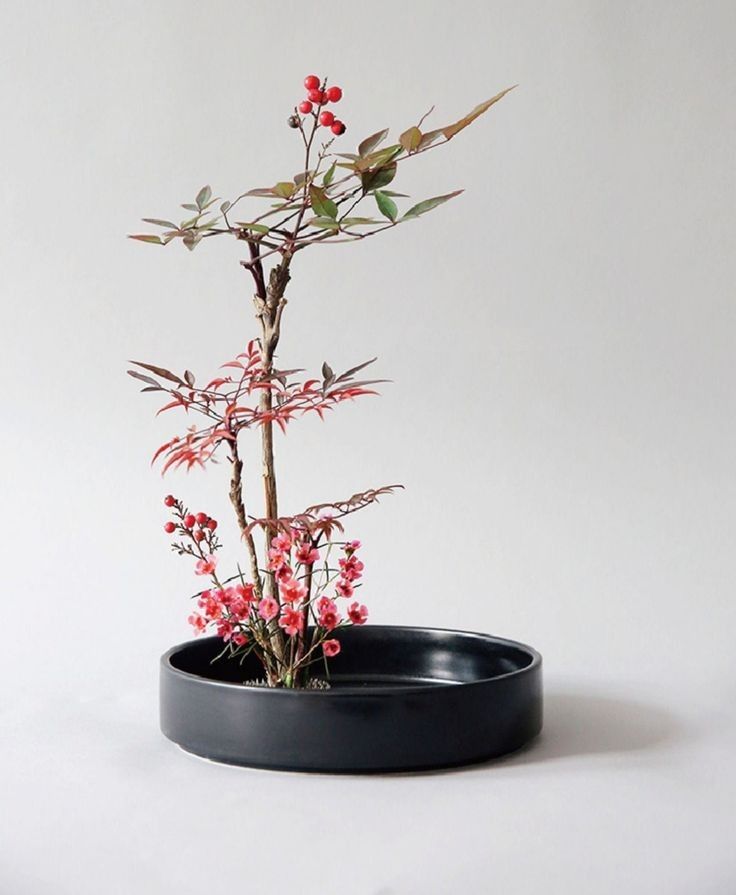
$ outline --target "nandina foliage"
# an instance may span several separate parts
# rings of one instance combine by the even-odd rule
[[[166,395],[158,414],[178,409],[201,420],[162,444],[153,454],[164,472],[179,468],[204,467],[222,453],[230,463],[229,493],[248,561],[247,575],[236,563],[237,572],[225,577],[219,572],[217,522],[204,512],[191,513],[181,500],[169,494],[164,501],[173,516],[163,525],[177,553],[195,559],[194,573],[208,579],[210,586],[195,593],[196,608],[188,618],[197,633],[213,629],[223,642],[222,654],[241,659],[252,652],[260,659],[269,686],[305,687],[317,661],[328,676],[327,660],[340,652],[339,630],[348,624],[363,625],[369,616],[365,605],[355,598],[364,571],[357,541],[345,540],[342,519],[402,486],[395,485],[361,492],[346,500],[312,506],[291,516],[279,513],[274,452],[274,428],[284,431],[295,418],[315,412],[321,418],[344,401],[376,393],[374,386],[382,380],[356,378],[375,358],[337,375],[326,362],[319,377],[303,377],[301,369],[285,369],[275,364],[293,259],[306,248],[361,240],[418,218],[462,193],[456,190],[418,201],[401,212],[396,201],[409,197],[386,188],[394,181],[402,163],[449,142],[514,88],[503,90],[451,124],[428,130],[423,125],[431,111],[385,146],[390,131],[384,128],[359,141],[356,152],[332,152],[333,141],[347,132],[346,124],[327,106],[342,101],[343,89],[311,74],[304,81],[306,96],[294,106],[286,124],[300,135],[304,152],[300,171],[272,186],[247,189],[231,201],[213,197],[210,185],[201,188],[193,201],[182,205],[188,216],[178,224],[169,219],[143,218],[162,232],[131,235],[132,239],[162,246],[179,239],[191,251],[204,239],[225,235],[244,245],[248,254],[239,261],[251,279],[260,334],[238,356],[222,365],[220,374],[201,387],[189,369],[180,375],[160,365],[135,361],[129,375],[144,383],[143,391]],[[238,436],[249,428],[259,432],[263,459],[263,515],[249,513]],[[268,209],[240,214],[244,204],[269,200]]]

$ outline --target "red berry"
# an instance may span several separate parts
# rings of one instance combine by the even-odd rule
[[[209,519],[206,524],[206,527],[211,531],[215,531],[218,525],[217,521],[214,519]]]
[[[310,101],[319,105],[324,104],[325,100],[325,93],[321,90],[317,89],[313,89],[308,91],[308,98]]]
[[[326,99],[331,102],[338,102],[342,97],[342,89],[337,86],[332,86],[327,89],[326,94]]]
[[[198,542],[202,541],[205,537],[205,533],[201,530],[198,530],[193,533],[194,540]]]
[[[304,80],[304,87],[309,91],[320,87],[320,79],[315,75],[308,75]]]
[[[194,526],[196,519],[194,515],[188,514],[183,520],[185,527],[190,529]]]
[[[169,495],[165,497],[164,502],[165,506],[170,507],[171,507],[175,505],[176,501],[173,495]]]
[[[170,521],[164,524],[164,531],[170,534],[173,533],[176,529],[176,525],[172,522]]]
[[[321,125],[328,127],[332,125],[335,119],[333,113],[325,110],[319,114],[319,121]]]
[[[346,128],[343,122],[339,121],[340,120],[335,120],[331,127],[332,132],[337,135],[341,135],[345,132]]]
[[[311,112],[313,107],[312,103],[308,100],[304,100],[306,101],[301,102],[298,107],[299,111],[303,114],[307,114]]]
[[[195,518],[197,524],[202,525],[206,524],[209,518],[207,514],[201,512],[197,513]]]

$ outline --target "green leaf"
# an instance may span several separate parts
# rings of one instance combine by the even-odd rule
[[[185,210],[198,212],[200,209],[197,205],[189,203],[185,203],[180,206]]]
[[[244,194],[245,196],[260,197],[272,197],[276,195],[273,188],[269,187],[270,188],[255,188],[248,191]]]
[[[497,94],[493,97],[477,106],[466,116],[453,124],[446,127],[442,128],[442,132],[448,141],[449,140],[490,108],[518,85],[514,85]]]
[[[128,238],[139,241],[147,243],[156,244],[164,244],[160,237],[158,235],[144,234],[134,234],[128,236]]]
[[[388,134],[388,129],[384,129],[364,139],[358,146],[358,152],[361,157],[368,155],[372,151],[385,139]]]
[[[402,152],[402,147],[398,143],[370,154],[362,161],[368,163],[367,167],[379,167],[384,165],[391,161]]]
[[[311,186],[309,192],[312,207],[318,216],[335,219],[338,213],[338,207],[332,200],[327,197],[323,189],[315,186]]]
[[[390,190],[382,190],[383,194],[387,196],[403,198],[408,198],[410,197],[406,194],[401,193]]]
[[[270,228],[267,226],[259,223],[241,222],[236,222],[236,226],[245,229],[251,230],[258,233],[266,234],[270,232]]]
[[[380,223],[380,222],[374,219],[362,217],[348,217],[340,219],[340,226],[347,226],[374,225]]]
[[[222,203],[220,207],[220,211],[224,214],[225,213],[229,210],[231,206],[231,202],[230,201],[226,201]]]
[[[199,191],[195,199],[196,204],[198,209],[200,210],[210,201],[212,194],[210,186],[206,185]]]
[[[165,227],[171,229],[176,229],[176,224],[169,221],[159,219],[147,218],[142,218],[143,222],[149,223],[158,226]]]
[[[329,229],[337,231],[339,228],[339,224],[334,218],[326,217],[315,217],[310,220],[309,224],[320,229]]]
[[[296,189],[296,184],[293,182],[278,182],[273,189],[273,194],[284,199],[289,199],[294,193]]]
[[[448,194],[435,197],[422,201],[411,208],[403,215],[402,220],[406,220],[417,217],[431,210],[448,201],[463,192],[463,190],[458,190]]]
[[[384,187],[392,181],[396,175],[397,167],[396,163],[393,162],[385,166],[367,171],[361,174],[361,182],[364,193]]]
[[[379,190],[374,191],[375,200],[380,211],[386,218],[393,222],[395,221],[398,213],[398,209],[396,203],[387,195]]]
[[[407,152],[411,153],[417,150],[422,140],[422,133],[418,127],[413,126],[400,135],[399,141],[401,145]]]
[[[328,187],[333,181],[336,168],[336,164],[334,161],[330,167],[324,175],[322,182],[324,187]]]

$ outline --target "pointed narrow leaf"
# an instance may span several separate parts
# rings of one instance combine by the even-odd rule
[[[416,151],[420,144],[422,139],[422,133],[418,127],[413,126],[400,135],[399,141],[402,147],[409,153]]]
[[[133,370],[126,371],[128,375],[149,385],[150,386],[155,386],[157,390],[160,390],[160,385],[152,378]]]
[[[339,224],[334,218],[322,217],[314,217],[309,222],[310,225],[322,229],[329,229],[337,231],[339,228]]]
[[[155,365],[131,360],[130,363],[143,368],[151,372],[160,377],[184,386],[185,382],[179,377],[177,375],[166,369]]]
[[[395,221],[398,213],[398,209],[396,203],[387,195],[379,190],[374,191],[375,200],[380,211],[386,218],[393,222]]]
[[[248,191],[244,194],[245,196],[260,197],[273,197],[275,194],[273,188],[255,188]]]
[[[379,145],[385,139],[388,134],[388,129],[384,129],[364,139],[358,146],[358,152],[361,157],[367,155]]]
[[[365,225],[375,225],[381,223],[380,221],[370,218],[362,217],[345,217],[340,219],[340,225],[345,227]]]
[[[176,224],[169,221],[159,219],[149,218],[143,218],[142,221],[148,223],[158,226],[164,227],[170,229],[176,229]]]
[[[448,201],[463,192],[463,190],[457,190],[452,193],[424,200],[411,208],[403,215],[402,220],[405,220],[417,217],[427,212]]]
[[[330,167],[324,175],[322,183],[324,187],[328,187],[333,181],[336,167],[336,163],[334,161]]]
[[[448,140],[470,124],[477,118],[484,113],[493,105],[501,99],[518,85],[514,85],[497,94],[493,97],[477,106],[466,116],[453,124],[442,129],[442,132]]]
[[[210,201],[212,193],[210,186],[206,185],[199,191],[195,199],[196,206],[200,210]]]
[[[159,244],[161,245],[164,244],[160,237],[158,235],[146,234],[133,234],[128,236],[128,238],[135,240],[141,241],[146,243]]]

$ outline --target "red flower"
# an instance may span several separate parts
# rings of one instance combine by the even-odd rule
[[[283,611],[278,623],[288,636],[294,636],[302,630],[304,621],[302,613],[298,609],[286,608]]]
[[[317,602],[317,606],[319,614],[318,619],[319,625],[325,628],[329,631],[333,630],[339,624],[342,619],[337,609],[336,603],[332,600],[326,597],[322,597]]]
[[[324,655],[329,658],[338,655],[340,651],[340,642],[336,639],[330,639],[324,641],[322,645]]]
[[[265,597],[258,603],[258,615],[266,621],[270,621],[277,616],[279,608],[277,601],[270,597]]]
[[[354,590],[353,586],[349,580],[344,579],[340,579],[337,583],[335,588],[338,595],[344,597],[349,597],[353,596]]]
[[[243,646],[248,642],[248,638],[243,632],[239,632],[232,635],[232,642],[237,646]]]
[[[289,603],[294,603],[302,601],[306,595],[306,587],[295,578],[289,578],[279,583],[279,589],[280,595],[283,601]]]
[[[319,560],[319,551],[315,548],[313,548],[311,542],[307,541],[303,541],[297,548],[295,555],[297,561],[304,564],[311,565]]]
[[[195,570],[195,574],[200,575],[210,575],[216,570],[217,561],[215,557],[210,554],[196,563]]]
[[[206,619],[197,613],[193,613],[188,618],[188,622],[194,629],[196,634],[200,634],[206,629],[207,623]]]
[[[368,611],[365,605],[360,604],[356,601],[350,605],[347,611],[349,619],[353,624],[360,625],[364,624],[367,620],[368,616]]]
[[[233,623],[226,619],[222,619],[217,622],[216,630],[218,635],[225,641],[229,641],[233,633]]]

